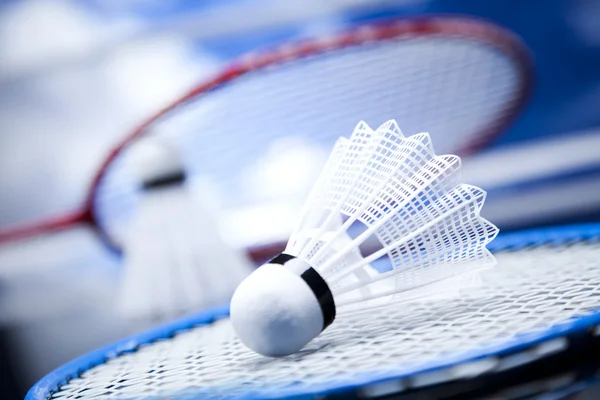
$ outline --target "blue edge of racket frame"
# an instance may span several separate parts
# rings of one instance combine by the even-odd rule
[[[524,350],[543,342],[557,338],[585,334],[592,327],[600,325],[600,311],[588,316],[566,321],[543,332],[524,334],[502,344],[489,347],[438,360],[416,370],[406,370],[390,371],[387,377],[365,375],[360,378],[332,387],[325,384],[311,387],[309,392],[299,390],[295,393],[286,392],[285,397],[297,399],[319,395],[338,393],[348,390],[358,389],[367,385],[388,381],[409,378],[413,375],[451,367],[455,365],[487,358],[492,354],[500,357]],[[84,355],[58,368],[44,377],[33,386],[26,395],[26,400],[48,399],[70,380],[80,376],[85,371],[127,353],[135,352],[142,345],[174,337],[177,333],[211,323],[228,315],[228,305],[204,311],[198,314],[168,323],[143,333],[122,340]],[[600,223],[595,223],[528,230],[500,235],[488,246],[492,251],[509,250],[518,250],[525,247],[546,244],[566,244],[600,238]]]

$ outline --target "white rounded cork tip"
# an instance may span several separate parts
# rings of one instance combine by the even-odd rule
[[[262,266],[255,271],[239,285],[233,296],[230,309],[231,319],[234,329],[240,340],[249,348],[262,355],[272,357],[280,357],[292,354],[300,350],[323,330],[324,321],[323,314],[317,299],[311,289],[301,277],[278,264],[267,264]]]
[[[138,142],[133,143],[129,154],[128,167],[136,180],[140,183],[168,176],[182,171],[184,166],[180,155],[175,146],[165,140],[154,137],[141,138]]]

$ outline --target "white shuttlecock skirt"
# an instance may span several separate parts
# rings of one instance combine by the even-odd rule
[[[194,312],[228,302],[236,287],[254,268],[251,262],[241,251],[226,243],[220,235],[217,221],[211,214],[212,210],[202,200],[198,189],[193,190],[185,185],[179,185],[146,192],[141,201],[131,230],[124,247],[124,275],[120,293],[119,311],[129,318],[152,318],[161,319]]]
[[[394,301],[403,301],[453,287],[460,281],[473,282],[473,272],[495,265],[495,259],[485,247],[497,235],[498,229],[479,215],[487,194],[483,189],[462,183],[460,158],[453,155],[436,155],[429,134],[421,133],[405,138],[395,121],[390,120],[373,131],[365,122],[359,123],[349,139],[339,138],[322,174],[305,205],[300,221],[291,235],[285,252],[303,259],[322,275],[330,286],[338,307],[349,305],[371,307],[384,297]],[[371,264],[382,259],[386,259],[385,267],[374,268]],[[447,286],[443,281],[463,274],[463,279],[456,278]]]

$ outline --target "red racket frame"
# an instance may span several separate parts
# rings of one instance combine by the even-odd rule
[[[333,50],[337,50],[370,42],[388,40],[410,35],[458,35],[471,37],[498,50],[512,58],[520,68],[518,87],[515,98],[510,101],[499,116],[482,130],[476,138],[457,151],[461,155],[473,153],[488,144],[510,124],[523,108],[531,90],[533,78],[533,69],[530,55],[520,39],[509,31],[490,22],[470,17],[437,15],[387,21],[358,27],[343,33],[316,40],[306,40],[280,46],[274,49],[252,53],[231,64],[215,77],[195,87],[186,94],[159,111],[141,124],[112,149],[94,176],[81,209],[59,216],[28,224],[0,229],[0,244],[69,228],[79,224],[86,224],[94,228],[100,236],[110,247],[119,251],[119,247],[101,228],[95,213],[95,197],[99,186],[109,166],[121,152],[138,138],[150,130],[151,126],[175,110],[224,85],[247,73],[274,65],[288,62]],[[284,244],[277,243],[249,249],[249,254],[255,261],[262,261],[282,250]]]

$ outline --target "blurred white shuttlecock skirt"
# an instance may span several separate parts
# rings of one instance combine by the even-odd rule
[[[124,276],[120,293],[119,309],[126,317],[137,319],[164,319],[228,302],[236,287],[253,269],[251,262],[242,252],[229,246],[220,236],[217,222],[209,201],[202,201],[202,188],[192,188],[187,179],[178,152],[167,143],[152,137],[138,143],[132,153],[131,165],[142,191],[141,200],[131,227],[124,244]]]
[[[480,188],[461,183],[461,159],[453,155],[435,155],[429,134],[421,133],[405,138],[395,121],[388,121],[374,131],[364,122],[359,123],[350,138],[339,139],[306,203],[298,224],[292,233],[284,253],[257,270],[238,287],[231,304],[232,322],[241,340],[257,352],[268,355],[285,355],[298,350],[335,320],[336,313],[384,304],[393,301],[401,303],[424,297],[458,294],[463,287],[477,285],[477,271],[496,265],[495,259],[485,246],[498,234],[498,229],[479,215],[487,193]],[[279,339],[283,334],[288,340]]]

